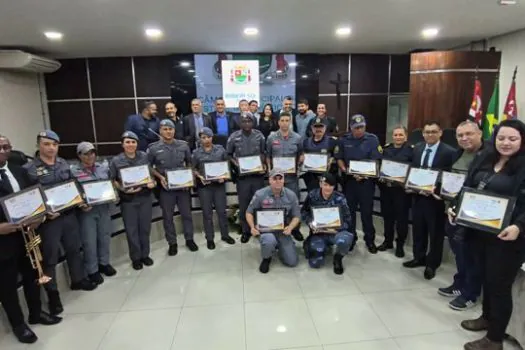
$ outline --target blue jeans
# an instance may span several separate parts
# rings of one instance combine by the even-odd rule
[[[447,220],[445,230],[449,240],[449,244],[455,256],[457,272],[454,276],[453,286],[462,292],[461,293],[467,300],[475,300],[480,296],[481,290],[481,280],[482,272],[481,263],[470,245],[469,246],[468,236],[466,236],[466,229],[460,226],[452,226]]]
[[[348,253],[355,236],[347,231],[341,231],[336,234],[312,234],[309,240],[309,249],[310,253],[308,259],[310,267],[315,268],[319,268],[323,265],[326,251],[329,246],[335,245],[335,254],[346,255]]]

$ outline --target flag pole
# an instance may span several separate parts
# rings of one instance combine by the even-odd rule
[[[515,66],[515,69],[513,75],[512,81],[515,81],[517,73],[518,67],[519,66]]]

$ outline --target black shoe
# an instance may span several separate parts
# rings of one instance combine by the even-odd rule
[[[405,255],[404,249],[402,244],[396,244],[395,256],[399,258],[403,258]]]
[[[59,292],[57,291],[49,291],[47,292],[48,298],[48,305],[49,313],[54,316],[61,314],[64,311],[63,306],[60,299]]]
[[[109,277],[116,275],[117,271],[109,264],[105,265],[99,265],[99,272]]]
[[[178,251],[178,246],[175,242],[175,244],[170,244],[169,247],[168,254],[169,256],[173,256],[177,255]]]
[[[194,241],[195,240],[186,240],[186,246],[187,246],[189,250],[193,252],[198,251],[198,247]]]
[[[435,271],[435,269],[428,267],[426,267],[424,273],[424,278],[428,280],[430,280],[434,278],[436,274]]]
[[[373,254],[377,254],[378,249],[377,248],[374,243],[370,244],[367,244],[367,246],[369,253]]]
[[[443,288],[438,288],[438,294],[445,297],[456,297],[461,295],[461,290],[457,289],[453,283],[451,286]]]
[[[38,315],[34,316],[35,315],[30,315],[28,319],[28,323],[32,325],[38,324],[47,325],[54,325],[59,323],[62,321],[62,317],[54,316],[46,312],[42,311]]]
[[[393,243],[388,242],[384,241],[378,248],[377,246],[377,250],[382,252],[391,249],[393,249]]]
[[[82,280],[81,281],[72,283],[70,287],[71,287],[71,290],[76,290],[91,291],[97,288],[98,285],[90,280],[86,278]]]
[[[249,233],[243,233],[241,237],[241,243],[246,243],[250,240],[251,236],[251,234]]]
[[[302,233],[298,230],[292,230],[292,235],[294,238],[296,240],[300,242],[304,241],[304,237]]]
[[[99,272],[96,272],[96,273],[88,275],[88,279],[92,282],[98,285],[102,284],[104,282],[104,278],[102,276]]]
[[[335,274],[340,275],[344,272],[344,268],[342,264],[342,262],[343,256],[340,254],[335,254],[333,258],[333,270]]]
[[[146,258],[141,259],[141,261],[143,264],[143,265],[147,266],[151,266],[155,263],[154,262],[150,257],[146,257]]]
[[[266,258],[268,259],[263,259],[260,265],[259,270],[262,273],[268,273],[270,267],[271,259],[272,258]]]
[[[23,324],[13,329],[14,334],[21,343],[30,344],[35,343],[38,339],[37,335],[25,324]]]
[[[418,260],[414,259],[403,263],[403,266],[407,268],[414,268],[418,267],[425,266],[425,261],[423,260]]]
[[[216,246],[213,240],[208,240],[207,243],[207,247],[209,250],[213,250],[217,247]]]
[[[232,245],[235,244],[235,240],[230,236],[225,236],[220,239],[228,244]]]
[[[143,263],[139,260],[132,262],[132,266],[134,270],[139,270],[143,269]]]

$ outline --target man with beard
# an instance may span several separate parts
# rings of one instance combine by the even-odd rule
[[[139,142],[138,149],[145,152],[149,144],[158,141],[159,124],[160,120],[156,117],[157,109],[155,102],[151,101],[145,101],[142,105],[142,109],[141,114],[130,115],[127,119],[124,128],[125,131],[133,131],[139,138]]]
[[[169,102],[165,104],[165,111],[166,117],[172,121],[175,127],[175,138],[178,140],[184,140],[184,127],[183,118],[177,114],[178,110],[176,105],[172,102]]]
[[[305,99],[300,99],[297,105],[298,110],[298,114],[294,115],[293,122],[294,129],[301,137],[303,140],[307,135],[307,131],[309,123],[310,125],[311,120],[315,119],[315,115],[309,108],[309,102]]]

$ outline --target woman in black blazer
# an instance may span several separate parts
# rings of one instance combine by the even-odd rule
[[[266,139],[271,132],[279,129],[278,124],[275,119],[273,108],[271,104],[266,104],[263,109],[263,112],[260,118],[259,123],[257,127],[263,134]]]
[[[495,194],[516,197],[517,201],[511,217],[510,225],[506,227],[497,235],[473,229],[467,229],[467,243],[481,261],[483,293],[483,313],[478,319],[462,321],[461,326],[467,330],[476,331],[488,330],[487,335],[482,339],[465,344],[465,350],[483,349],[488,350],[504,349],[502,343],[512,312],[512,285],[524,260],[525,246],[525,124],[518,120],[507,120],[500,123],[494,138],[495,142],[494,147],[490,147],[479,154],[471,164],[465,183],[465,187],[482,189]],[[449,210],[449,221],[455,214],[454,210]]]

